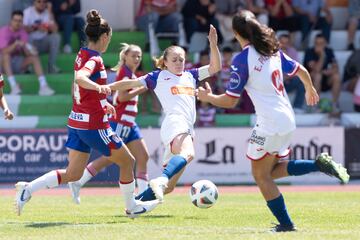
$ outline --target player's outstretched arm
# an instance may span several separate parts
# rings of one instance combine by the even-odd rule
[[[76,72],[75,73],[75,83],[82,87],[86,89],[98,91],[100,93],[107,94],[111,94],[111,92],[110,88],[106,85],[100,85],[93,81],[89,79],[91,73],[85,70],[80,70]]]
[[[220,52],[218,46],[218,37],[217,32],[214,26],[210,24],[210,28],[208,37],[210,49],[210,59],[209,70],[209,74],[212,75],[220,71],[221,69],[221,57]]]
[[[312,106],[317,104],[319,100],[319,96],[315,88],[314,87],[309,73],[303,65],[301,65],[300,64],[299,69],[296,74],[300,79],[304,85],[305,91],[305,96],[307,105]]]
[[[230,97],[229,95],[223,94],[219,95],[213,94],[209,84],[206,81],[205,86],[205,88],[201,87],[198,88],[196,93],[199,100],[204,102],[208,102],[215,106],[225,108],[231,108],[235,107],[238,101],[238,98]]]
[[[6,120],[12,120],[14,116],[10,109],[9,108],[7,102],[3,93],[3,90],[0,86],[0,106],[3,110],[4,112],[4,116]]]
[[[107,86],[109,86],[111,90],[119,90],[121,91],[130,89],[135,88],[142,87],[144,86],[140,79],[141,78],[136,78],[138,79],[132,79],[124,80],[112,83]]]

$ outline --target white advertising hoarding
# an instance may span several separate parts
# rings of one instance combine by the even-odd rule
[[[195,147],[196,154],[195,158],[187,167],[182,177],[180,178],[179,183],[188,184],[201,179],[207,179],[217,183],[238,184],[255,183],[251,174],[251,164],[250,160],[246,158],[247,142],[252,130],[251,128],[196,128]],[[291,159],[314,159],[317,154],[324,151],[330,152],[336,161],[342,164],[344,163],[344,129],[341,127],[317,127],[315,128],[298,128],[294,134],[292,140],[292,148]],[[150,156],[148,167],[150,178],[156,177],[161,174],[162,166],[163,147],[160,142],[160,134],[159,129],[141,129],[149,150]],[[321,173],[314,173],[303,176],[289,177],[277,181],[285,183],[302,183],[307,184],[334,183],[338,182],[335,178],[331,178]]]

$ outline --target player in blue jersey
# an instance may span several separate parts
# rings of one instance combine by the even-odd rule
[[[298,76],[304,84],[306,92],[305,97],[308,105],[313,106],[319,101],[319,97],[313,85],[308,71],[301,65],[289,57],[279,49],[279,44],[274,31],[266,26],[259,23],[251,12],[244,11],[233,17],[232,25],[235,36],[242,48],[241,52],[234,57],[231,67],[231,78],[225,94],[214,95],[208,83],[205,88],[199,87],[197,96],[202,101],[208,102],[219,107],[230,108],[236,105],[244,88],[250,97],[255,107],[257,121],[250,138],[247,153],[247,157],[251,160],[252,174],[269,208],[280,223],[273,228],[274,232],[293,231],[297,230],[288,213],[283,197],[273,179],[289,176],[295,176],[320,171],[338,178],[342,183],[346,183],[350,180],[346,169],[333,161],[331,156],[326,153],[322,153],[314,160],[296,160],[290,161],[281,159],[288,155],[291,136],[295,129],[295,116],[283,84],[283,74]]]

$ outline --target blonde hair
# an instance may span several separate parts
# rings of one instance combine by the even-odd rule
[[[163,53],[159,58],[155,58],[155,56],[153,59],[155,67],[162,70],[166,69],[166,67],[164,61],[167,60],[167,55],[168,57],[169,53],[173,51],[177,48],[183,50],[185,54],[185,50],[181,47],[173,45],[165,49]]]
[[[121,46],[119,54],[119,60],[116,66],[115,66],[110,70],[118,72],[123,65],[124,65],[125,61],[125,57],[128,53],[128,52],[133,50],[135,49],[139,49],[141,52],[141,48],[137,45],[133,44],[121,43]]]

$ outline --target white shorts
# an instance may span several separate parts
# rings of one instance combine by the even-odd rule
[[[161,136],[161,140],[164,146],[165,150],[163,158],[163,165],[165,166],[173,155],[171,149],[171,145],[174,138],[180,134],[184,134],[185,133],[191,135],[193,139],[195,135],[193,124],[186,120],[183,116],[179,115],[175,115],[174,114],[166,116],[162,123],[161,128],[160,134]]]
[[[275,155],[279,158],[284,158],[290,154],[290,148],[289,148],[292,135],[293,132],[290,132],[284,135],[268,135],[258,130],[254,129],[250,138],[247,153],[247,157],[251,160],[259,160],[263,159],[266,155]]]

